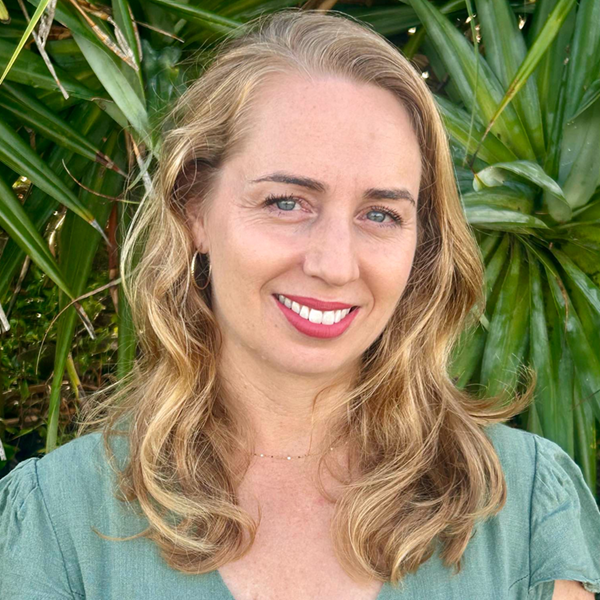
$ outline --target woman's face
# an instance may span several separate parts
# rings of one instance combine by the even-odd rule
[[[418,142],[405,109],[390,92],[368,84],[358,84],[339,78],[307,79],[294,74],[273,78],[261,90],[251,116],[252,128],[242,150],[223,165],[206,212],[195,220],[192,229],[197,248],[210,255],[213,310],[224,335],[224,351],[239,364],[253,363],[282,372],[310,375],[341,374],[358,365],[361,356],[384,330],[403,292],[413,263],[417,236],[416,208],[421,174],[421,157]],[[343,307],[358,307],[349,312]]]

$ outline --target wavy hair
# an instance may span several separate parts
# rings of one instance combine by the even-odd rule
[[[531,402],[536,375],[528,370],[531,382],[522,395],[480,398],[458,388],[448,373],[451,352],[463,330],[478,320],[484,308],[484,269],[477,243],[465,217],[457,187],[447,136],[434,99],[420,75],[390,42],[365,25],[340,13],[287,9],[256,18],[222,42],[204,71],[178,100],[169,116],[152,191],[144,197],[126,237],[121,258],[123,288],[129,302],[140,345],[138,358],[130,374],[101,391],[82,411],[77,435],[100,430],[112,464],[111,436],[125,437],[129,448],[127,464],[119,472],[118,488],[123,500],[134,501],[150,525],[140,534],[154,540],[170,567],[188,573],[205,573],[242,557],[252,546],[258,525],[236,502],[236,488],[249,464],[234,460],[240,448],[253,449],[252,435],[225,405],[217,367],[222,338],[211,307],[211,284],[204,291],[193,285],[189,267],[195,249],[185,212],[209,203],[213,182],[222,165],[241,147],[249,128],[253,102],[260,102],[260,86],[280,73],[340,77],[390,90],[408,111],[420,145],[423,166],[418,213],[418,239],[412,270],[402,297],[385,329],[362,357],[359,376],[343,398],[344,411],[327,425],[335,445],[351,441],[349,459],[357,475],[347,482],[336,504],[331,530],[338,561],[354,580],[375,579],[397,583],[431,557],[439,542],[444,563],[460,572],[462,557],[477,520],[497,514],[506,502],[506,485],[499,458],[483,428],[521,413]],[[324,452],[318,459],[319,474],[328,457]]]

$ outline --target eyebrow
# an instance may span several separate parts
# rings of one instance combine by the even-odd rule
[[[277,172],[249,181],[254,184],[266,181],[270,181],[301,186],[316,192],[324,193],[328,191],[328,186],[322,182],[308,177],[298,176],[282,172]],[[364,197],[368,199],[393,200],[407,200],[415,206],[417,205],[411,193],[406,188],[369,188],[364,192]]]

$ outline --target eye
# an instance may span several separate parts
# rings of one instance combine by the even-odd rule
[[[287,212],[289,213],[294,212],[294,208],[296,204],[301,204],[303,200],[292,195],[268,195],[264,202],[264,206],[269,207],[279,213]],[[403,219],[397,212],[382,206],[371,206],[366,214],[371,214],[380,215],[372,222],[380,223],[382,227],[392,227],[401,226],[405,223]],[[390,222],[385,222],[386,217],[390,217]]]
[[[269,206],[279,210],[281,212],[294,212],[294,205],[300,202],[301,200],[295,196],[289,195],[268,195],[264,203],[264,206]]]
[[[389,227],[402,226],[404,222],[403,218],[399,214],[392,210],[381,206],[373,206],[368,210],[367,215],[372,214],[378,215],[377,219],[373,222],[381,223],[385,227]],[[391,222],[385,223],[384,222],[386,216],[390,217]]]

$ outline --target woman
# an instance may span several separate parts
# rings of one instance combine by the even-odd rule
[[[419,75],[388,41],[342,15],[286,10],[267,17],[227,44],[174,109],[152,195],[146,198],[126,242],[123,272],[141,343],[141,357],[132,375],[108,398],[87,414],[78,438],[41,459],[24,460],[0,485],[2,535],[1,598],[313,599],[462,598],[592,598],[600,589],[600,513],[577,465],[555,443],[502,424],[529,404],[533,387],[507,407],[499,399],[477,400],[456,389],[447,374],[448,353],[474,306],[482,306],[483,271],[477,247],[461,210],[445,133],[433,99]],[[117,482],[123,498],[112,495]]]

